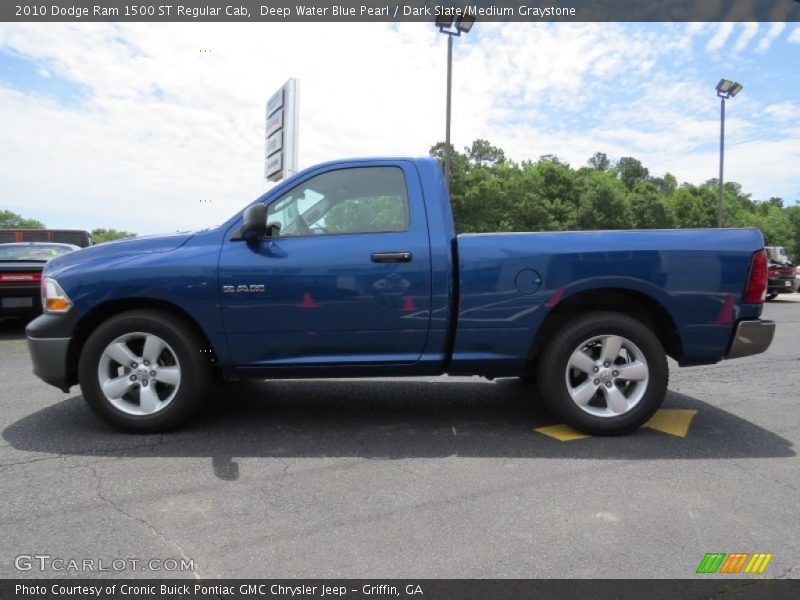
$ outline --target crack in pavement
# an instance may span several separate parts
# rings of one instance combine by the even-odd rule
[[[793,572],[799,569],[800,569],[800,563],[797,564],[785,570],[782,574],[774,578],[776,579],[788,579]]]
[[[129,519],[140,523],[159,539],[176,549],[182,558],[190,563],[192,567],[192,573],[197,580],[203,578],[198,567],[195,565],[195,561],[187,556],[182,546],[162,533],[146,519],[139,517],[128,512],[117,504],[110,498],[102,494],[102,481],[96,469],[91,465],[84,465],[92,474],[96,482],[96,496],[111,508]]]
[[[90,451],[78,452],[60,453],[53,455],[26,460],[4,463],[0,463],[0,469],[26,465],[38,462],[75,457],[89,457],[97,455],[99,449],[95,449]],[[136,458],[122,455],[120,453],[147,448],[153,448],[166,443],[165,436],[161,435],[158,440],[153,443],[137,444],[120,448],[104,449],[101,451],[109,453],[109,457],[120,458]]]
[[[9,468],[41,462],[46,461],[60,459],[65,459],[66,457],[61,454],[57,454],[59,455],[43,457],[20,461],[7,463],[0,463],[0,469]]]
[[[751,476],[757,477],[765,481],[776,483],[793,491],[794,492],[800,491],[793,485],[780,479],[764,475],[760,472],[756,470],[752,470],[746,466],[736,461],[732,461],[734,465],[746,473]]]

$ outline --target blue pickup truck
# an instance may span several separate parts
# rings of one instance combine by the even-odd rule
[[[707,364],[762,352],[771,344],[775,323],[760,319],[767,283],[767,262],[761,233],[756,229],[562,232],[457,235],[440,166],[434,159],[385,158],[330,162],[303,171],[265,193],[244,211],[214,229],[101,244],[53,259],[42,274],[43,313],[26,330],[35,375],[65,391],[79,383],[85,400],[98,416],[119,429],[135,432],[163,431],[181,425],[197,409],[213,379],[419,376],[445,374],[536,379],[540,394],[558,416],[577,429],[594,434],[621,434],[647,422],[664,398],[668,379],[667,355],[683,366]]]

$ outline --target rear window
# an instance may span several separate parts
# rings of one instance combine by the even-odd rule
[[[23,261],[27,260],[40,261],[46,261],[56,256],[68,253],[74,249],[64,246],[42,244],[38,244],[34,246],[0,246],[0,261]]]

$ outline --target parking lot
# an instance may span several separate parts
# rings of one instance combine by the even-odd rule
[[[14,562],[19,554],[43,554],[67,559],[190,558],[194,568],[185,572],[105,571],[100,576],[271,577],[692,577],[706,552],[762,552],[774,554],[763,577],[800,577],[800,459],[800,293],[765,305],[765,316],[779,322],[775,340],[768,353],[712,366],[671,370],[670,392],[663,408],[697,410],[684,438],[646,427],[629,436],[558,441],[534,430],[558,422],[537,400],[534,386],[514,379],[444,378],[397,380],[270,381],[220,385],[201,417],[180,431],[165,435],[134,436],[113,432],[88,412],[77,387],[65,395],[31,375],[22,322],[0,321],[0,531],[0,577],[83,576],[87,573],[46,570],[17,571]]]

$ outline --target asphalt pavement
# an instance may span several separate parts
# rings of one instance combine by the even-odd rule
[[[515,379],[437,378],[363,380],[259,381],[219,386],[200,417],[180,431],[164,435],[129,436],[109,429],[90,413],[76,387],[67,395],[32,376],[21,321],[0,322],[0,577],[392,577],[415,578],[486,577],[692,577],[706,552],[760,552],[774,554],[762,577],[800,577],[800,401],[800,293],[766,304],[764,314],[779,323],[774,343],[767,354],[684,370],[671,364],[670,391],[663,408],[696,410],[684,438],[647,427],[623,437],[559,441],[534,430],[559,422],[537,399],[535,386]],[[192,566],[182,571],[149,570],[128,562],[153,559],[187,560]],[[69,562],[51,563],[52,559],[94,560],[95,571],[69,570]],[[96,571],[114,559],[124,559],[125,568]],[[47,567],[42,571],[31,555],[48,555]]]

